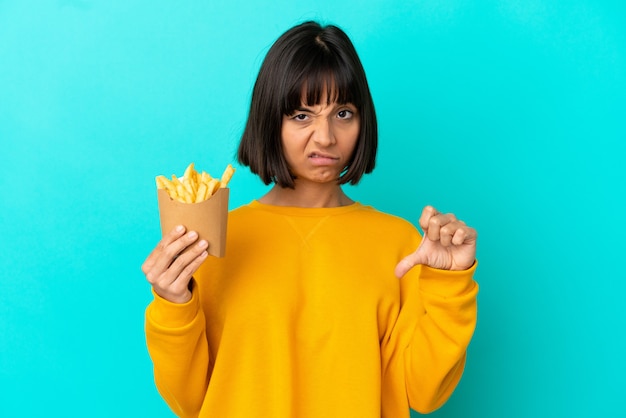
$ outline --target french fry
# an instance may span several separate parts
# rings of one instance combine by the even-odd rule
[[[196,170],[193,162],[187,166],[182,177],[178,177],[172,174],[171,180],[161,174],[155,178],[157,189],[163,189],[167,191],[171,199],[177,200],[184,203],[198,203],[208,199],[220,188],[225,188],[233,175],[235,170],[231,164],[228,164],[220,179],[211,177],[207,172],[203,171],[201,173]]]
[[[157,176],[156,180],[157,184],[157,188],[162,189],[164,189],[168,191],[168,193],[172,194],[176,192],[176,188],[174,184],[169,179],[164,176],[160,175],[162,176]]]
[[[195,203],[198,203],[203,201],[207,199],[208,193],[208,189],[206,184],[204,183],[200,183],[196,196]]]
[[[195,194],[198,188],[198,184],[196,180],[196,175],[197,173],[194,168],[194,164],[193,162],[189,164],[184,173],[183,182],[186,186],[187,190],[191,192],[189,193]]]
[[[188,179],[193,176],[195,172],[194,164],[193,162],[189,164],[184,173],[184,177],[187,179]]]
[[[156,180],[157,189],[167,189],[167,185],[169,182],[169,181],[165,176],[161,175],[160,175],[158,176],[157,176],[155,180]]]
[[[220,181],[216,179],[212,178],[213,179],[210,179],[207,185],[207,192],[209,196],[214,194],[220,187]]]
[[[186,178],[183,178],[182,184],[185,189],[189,194],[191,196],[195,196],[196,192],[194,189],[192,182]]]
[[[222,175],[220,182],[220,187],[226,187],[226,186],[232,177],[232,174],[233,176],[235,170],[231,164],[228,164],[228,165]]]
[[[212,178],[207,172],[203,171],[201,174],[201,179],[200,181],[208,185],[208,184]]]
[[[181,183],[176,186],[176,191],[178,196],[182,202],[187,203],[191,203],[192,201],[191,196],[182,183]]]
[[[180,180],[176,175],[172,175],[172,180],[171,180],[175,187],[178,188],[179,185],[183,185],[182,184]]]

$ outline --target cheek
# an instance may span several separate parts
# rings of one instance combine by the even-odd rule
[[[354,128],[346,131],[342,142],[343,146],[345,152],[349,153],[351,155],[354,151],[359,138],[359,128],[358,126]]]
[[[301,155],[303,154],[303,147],[305,146],[305,142],[302,139],[302,134],[298,131],[291,129],[285,129],[284,126],[281,131],[281,135],[282,151],[285,158],[289,166],[293,166]]]

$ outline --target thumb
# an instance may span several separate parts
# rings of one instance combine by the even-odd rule
[[[415,266],[419,264],[425,264],[426,261],[419,251],[415,251],[415,252],[405,257],[396,265],[395,270],[395,274],[397,278],[401,278],[411,269]]]
[[[416,250],[411,254],[405,257],[396,265],[395,270],[395,276],[399,279],[403,277],[406,273],[416,265],[421,264],[427,264],[427,257],[420,250],[426,241],[427,239],[426,230]]]

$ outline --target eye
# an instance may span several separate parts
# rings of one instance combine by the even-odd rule
[[[347,109],[343,109],[338,112],[337,115],[339,119],[348,119],[352,118],[353,114],[353,112]]]
[[[294,120],[299,121],[304,121],[308,119],[308,117],[306,114],[302,113],[298,113],[290,117]]]

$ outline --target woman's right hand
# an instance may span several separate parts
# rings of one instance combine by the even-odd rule
[[[207,251],[208,243],[204,240],[197,242],[198,235],[194,230],[186,233],[184,226],[178,226],[164,236],[142,265],[142,270],[157,295],[173,303],[185,303],[191,299],[191,292],[189,284],[193,275],[208,255]]]

